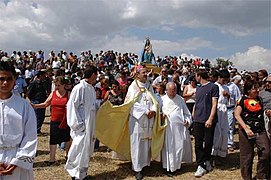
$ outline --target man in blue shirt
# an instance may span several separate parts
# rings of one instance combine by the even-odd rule
[[[218,86],[213,83],[208,81],[208,72],[203,69],[196,70],[195,79],[202,85],[196,89],[195,105],[192,114],[193,118],[195,143],[195,148],[196,160],[198,167],[194,177],[200,177],[207,173],[207,171],[211,171],[212,167],[210,163],[211,154],[213,143],[214,131],[217,119],[216,115],[217,103],[219,95],[219,90]]]

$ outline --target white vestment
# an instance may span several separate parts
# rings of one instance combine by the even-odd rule
[[[95,90],[92,85],[88,84],[85,80],[81,80],[79,84],[74,87],[71,93],[69,100],[67,104],[67,122],[71,130],[71,138],[73,139],[71,147],[68,154],[68,159],[65,168],[72,177],[79,179],[83,179],[87,175],[87,171],[89,163],[90,157],[94,151],[95,137],[95,119],[96,109],[95,105],[96,99],[96,94]]]
[[[219,89],[219,95],[217,107],[217,117],[218,121],[216,124],[215,130],[214,133],[214,139],[213,144],[212,155],[216,156],[225,157],[226,157],[227,153],[228,143],[228,132],[229,128],[227,110],[228,98],[222,95],[223,91],[227,91],[229,94],[229,90],[227,86],[223,85],[220,84],[216,82],[215,84],[218,85]]]
[[[137,96],[140,91],[140,89],[145,90],[139,97],[131,109],[129,119],[129,125],[131,153],[131,158],[133,170],[137,172],[141,171],[143,167],[150,165],[151,157],[151,148],[150,150],[151,145],[152,131],[154,120],[154,118],[148,119],[146,115],[149,111],[156,111],[156,108],[153,103],[150,94],[151,92],[154,97],[153,89],[150,83],[142,83],[136,79],[129,87],[126,97],[125,102],[128,102]]]
[[[33,163],[37,148],[37,133],[36,116],[34,111],[32,107],[29,102],[17,95],[13,94],[9,99],[1,100],[0,98],[0,162],[7,164],[12,164],[17,166],[11,175],[1,176],[0,177],[1,180],[34,180],[33,171]]]
[[[184,162],[192,163],[192,145],[190,135],[188,128],[183,125],[186,120],[191,126],[192,121],[191,114],[188,109],[183,98],[181,96],[177,95],[172,99],[169,98],[167,94],[162,97],[163,104],[162,111],[166,116],[167,125],[165,133],[165,139],[163,148],[162,153],[162,161],[163,167],[169,171],[173,172],[181,168],[181,163]]]

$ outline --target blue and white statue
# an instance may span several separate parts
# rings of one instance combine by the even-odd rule
[[[146,41],[144,47],[141,52],[141,55],[139,60],[139,64],[142,64],[143,63],[156,65],[155,59],[152,48],[152,44],[150,42],[150,38],[146,38]]]

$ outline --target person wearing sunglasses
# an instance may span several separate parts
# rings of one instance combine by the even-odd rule
[[[265,82],[265,88],[259,92],[259,96],[262,98],[263,102],[263,106],[265,111],[264,115],[265,125],[270,144],[271,146],[271,73],[266,79],[264,82]],[[269,178],[271,175],[271,162],[270,163]],[[269,160],[271,159],[271,154]],[[271,150],[270,151],[271,153]]]

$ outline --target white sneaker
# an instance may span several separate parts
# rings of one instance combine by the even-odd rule
[[[201,177],[208,172],[204,169],[204,168],[199,165],[195,174],[195,177]]]
[[[208,172],[212,171],[213,167],[211,165],[210,161],[206,161],[205,163],[206,169]]]

